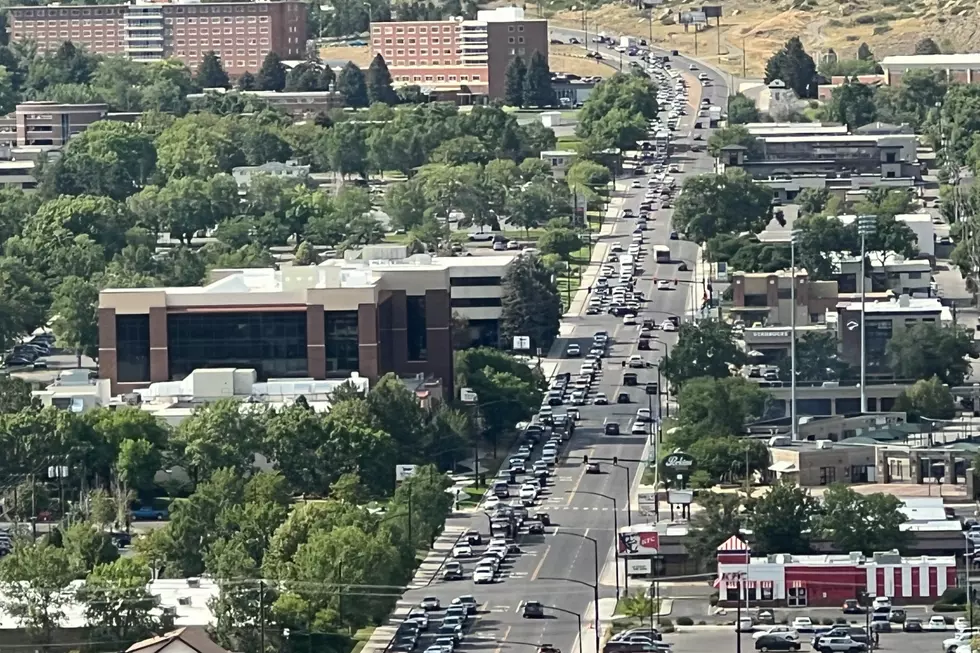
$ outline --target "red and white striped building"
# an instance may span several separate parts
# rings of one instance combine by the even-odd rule
[[[717,548],[718,576],[715,585],[719,590],[719,604],[734,606],[736,601],[745,602],[747,592],[749,605],[801,607],[810,606],[839,606],[847,599],[857,598],[860,592],[865,591],[872,597],[881,596],[890,598],[895,604],[934,603],[948,587],[957,586],[956,556],[931,556],[903,557],[894,551],[876,553],[869,558],[860,554],[840,555],[800,555],[777,554],[764,557],[752,557],[747,544],[735,535]]]

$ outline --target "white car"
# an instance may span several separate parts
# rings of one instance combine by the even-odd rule
[[[641,188],[642,186],[640,181],[638,180],[634,180],[631,184],[632,189],[633,188]]]
[[[524,485],[519,489],[519,496],[522,500],[531,499],[536,499],[538,492],[536,486]]]
[[[648,435],[648,429],[647,424],[639,420],[635,420],[631,427],[631,434],[636,435]]]
[[[452,553],[453,558],[467,558],[473,556],[473,550],[471,546],[462,544],[454,547]]]
[[[658,280],[657,285],[657,290],[671,290],[673,286],[669,280],[661,279],[663,280]]]
[[[569,345],[566,352],[568,356],[572,357],[576,357],[581,355],[581,349],[579,345],[574,343]]]
[[[577,390],[572,392],[571,398],[571,402],[573,406],[581,406],[585,404],[586,399],[586,395],[584,391],[580,390]]]
[[[947,630],[947,625],[944,617],[934,614],[924,626],[925,630],[941,632]]]
[[[473,573],[473,583],[480,584],[492,583],[494,579],[494,572],[490,566],[476,568]]]
[[[762,631],[753,633],[753,639],[758,639],[763,636],[768,635],[779,637],[793,641],[799,641],[799,633],[790,626],[782,625],[774,625]]]
[[[798,631],[812,631],[814,627],[810,617],[800,616],[794,619],[791,625],[792,629]]]
[[[942,643],[942,650],[948,653],[963,645],[969,645],[976,634],[976,629],[959,632],[951,638],[944,639]]]
[[[889,610],[892,606],[891,600],[887,597],[875,597],[872,605],[872,609],[876,611],[878,610],[888,608]]]
[[[652,416],[650,408],[640,408],[637,410],[636,417],[637,421],[642,422],[648,422],[652,421]]]
[[[626,314],[623,319],[623,325],[636,325],[636,316],[632,314]]]
[[[627,366],[631,368],[645,368],[646,364],[642,357],[638,355],[631,355],[627,361]]]
[[[970,624],[968,619],[964,617],[957,617],[954,622],[954,628],[957,632],[961,632],[966,630],[970,628]]]
[[[488,510],[487,511],[495,509],[500,504],[500,500],[496,495],[491,495],[486,497],[484,501],[484,510]]]
[[[673,322],[669,320],[665,320],[660,327],[662,331],[673,332],[677,330],[677,329]]]
[[[624,251],[622,245],[618,242],[615,243],[611,244],[610,248],[610,252],[617,253]]]

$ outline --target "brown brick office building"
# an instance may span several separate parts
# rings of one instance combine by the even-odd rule
[[[10,42],[34,41],[41,52],[56,51],[66,40],[95,54],[124,55],[136,61],[151,62],[175,57],[194,70],[208,51],[216,52],[228,73],[236,76],[248,71],[257,72],[269,51],[278,53],[282,59],[299,59],[305,55],[307,20],[307,4],[298,0],[276,0],[265,2],[140,2],[129,4],[20,6],[8,8]]]
[[[452,392],[453,374],[452,313],[476,318],[500,315],[500,276],[513,257],[493,256],[468,259],[433,259],[423,257],[404,262],[385,261],[385,265],[331,261],[316,267],[215,271],[213,281],[204,287],[109,289],[99,295],[99,376],[111,380],[113,393],[129,391],[155,382],[182,379],[199,367],[255,368],[259,379],[348,377],[353,371],[373,381],[388,372],[442,381],[445,392]]]

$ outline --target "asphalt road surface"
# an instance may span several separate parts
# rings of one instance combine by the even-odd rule
[[[664,641],[674,643],[674,650],[679,652],[728,651],[733,653],[737,652],[734,628],[709,627],[692,629],[664,636]],[[954,635],[952,629],[944,633],[886,633],[881,635],[878,651],[886,653],[942,653],[942,641]],[[754,642],[751,633],[744,633],[740,635],[741,643],[741,652],[746,653],[755,653]],[[811,650],[809,643],[811,635],[801,633],[802,651],[806,653]]]
[[[656,380],[656,369],[637,370],[641,387],[629,388],[632,404],[582,407],[576,435],[566,444],[551,483],[532,510],[548,511],[553,523],[543,536],[522,535],[518,540],[523,552],[507,557],[496,580],[489,584],[473,584],[470,574],[475,562],[463,560],[464,580],[453,581],[433,580],[428,587],[409,591],[403,598],[403,606],[433,595],[447,605],[455,596],[473,595],[481,607],[458,651],[533,652],[541,643],[550,643],[565,652],[578,651],[578,614],[583,620],[583,652],[594,653],[593,588],[597,569],[612,563],[614,536],[612,502],[598,493],[617,499],[619,526],[626,525],[629,490],[626,472],[634,489],[638,483],[636,462],[624,462],[621,469],[602,462],[600,474],[586,474],[582,456],[641,460],[648,445],[648,436],[627,434],[637,409],[648,404],[641,384]],[[637,318],[652,318],[659,323],[671,314],[689,316],[692,297],[701,298],[700,287],[695,294],[690,290],[697,250],[694,243],[669,239],[671,210],[659,210],[645,235],[644,249],[651,253],[654,244],[670,245],[673,262],[659,266],[649,252],[641,262],[636,286],[647,298]],[[586,352],[594,331],[606,330],[612,343],[591,394],[603,391],[612,401],[622,388],[622,362],[637,352],[653,364],[662,358],[665,347],[655,346],[649,351],[636,352],[637,328],[623,324],[623,319],[606,314],[587,316],[571,317],[572,332],[564,337],[563,346],[578,341]],[[687,76],[690,102],[695,109],[704,93],[715,105],[725,102],[728,92],[723,78],[707,70],[713,84],[703,90],[688,70],[690,60],[671,56],[673,65]],[[681,171],[673,174],[679,185],[686,176],[712,171],[710,156],[685,152],[670,159]],[[630,244],[633,220],[619,219],[612,236],[603,237],[604,243],[620,242],[625,249]],[[451,520],[450,524],[479,530],[486,538],[489,529],[488,516],[479,512],[468,518]],[[545,619],[522,619],[521,602],[536,600],[547,606]],[[674,134],[676,143],[691,136],[696,110],[689,110]],[[644,188],[628,190],[624,207],[637,211],[646,187],[646,178],[640,178]],[[604,436],[601,428],[605,420],[619,421],[623,435]],[[563,359],[558,371],[576,375],[582,359]],[[656,290],[655,278],[680,280],[675,290]],[[671,347],[676,343],[676,333],[656,332],[658,340]],[[615,586],[601,585],[598,592],[601,598],[615,597]],[[555,29],[553,35],[566,38],[575,31]],[[677,272],[679,261],[688,263],[689,272]],[[647,520],[633,513],[634,523]],[[699,129],[706,141],[709,132]]]

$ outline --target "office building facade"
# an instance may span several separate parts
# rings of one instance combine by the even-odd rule
[[[453,19],[438,21],[420,21],[372,23],[370,44],[372,57],[379,53],[385,59],[395,85],[417,85],[435,92],[467,91],[475,95],[484,95],[494,99],[504,97],[507,66],[518,56],[528,60],[535,50],[547,57],[549,43],[547,21],[543,19],[525,19],[523,9],[515,7],[479,11],[476,20]]]
[[[394,257],[353,260],[330,260],[319,266],[213,271],[212,281],[204,287],[108,289],[99,294],[99,374],[111,381],[113,393],[134,390],[152,382],[181,380],[198,368],[254,368],[260,381],[279,378],[325,379],[350,376],[353,371],[372,381],[389,372],[439,380],[450,393],[453,381],[453,318],[455,312],[471,324],[499,319],[502,292],[498,283],[514,256],[458,258],[404,257],[404,248],[397,248]]]
[[[33,41],[41,52],[55,51],[66,41],[98,54],[126,56],[136,61],[150,62],[176,57],[194,70],[207,52],[214,51],[222,61],[226,71],[232,75],[258,71],[266,54],[274,51],[284,59],[302,58],[305,52],[307,4],[298,0],[278,0],[253,2],[183,2],[29,7],[17,6],[8,9],[9,33],[11,42]]]

